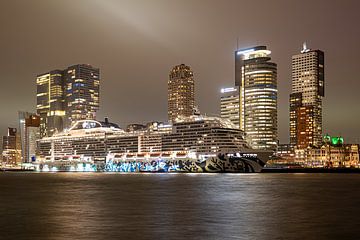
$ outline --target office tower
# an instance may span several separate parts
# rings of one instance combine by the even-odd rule
[[[66,123],[66,127],[68,128],[75,122],[79,120],[92,119],[96,119],[96,113],[99,108],[100,75],[99,69],[87,64],[80,64],[71,66],[66,69],[64,74],[65,78],[65,101]]]
[[[302,149],[312,146],[320,146],[322,142],[322,99],[324,96],[324,51],[308,49],[304,43],[302,53],[292,56],[292,92],[290,96],[290,142],[292,146]]]
[[[21,163],[21,150],[20,137],[18,133],[16,128],[13,128],[9,127],[8,130],[7,135],[3,137],[2,147],[3,151],[2,152],[2,162],[3,164],[16,165]]]
[[[79,64],[77,65],[71,66],[64,70],[55,70],[37,76],[37,113],[40,117],[40,137],[51,136],[55,133],[63,131],[63,129],[68,128],[72,125],[73,122],[83,119],[95,119],[96,112],[99,108],[99,69],[86,64]]]
[[[26,158],[25,157],[25,127],[26,127],[25,123],[26,119],[30,117],[31,115],[35,115],[35,113],[27,112],[23,111],[19,111],[18,113],[19,125],[19,133],[21,145],[21,149],[22,157],[21,155],[22,161],[23,163]]]
[[[54,133],[62,131],[64,127],[64,119],[65,115],[64,102],[64,84],[63,71],[59,70],[55,70],[37,76],[37,113],[40,117],[41,121],[40,128],[40,133],[41,137],[48,136],[52,136]]]
[[[239,123],[240,116],[239,109],[239,87],[230,87],[228,88],[222,88],[221,91],[221,111],[220,109],[221,114],[221,118],[227,119],[231,121],[237,128],[240,128]]]
[[[193,73],[190,68],[190,67],[183,64],[175,66],[169,73],[168,88],[168,117],[170,121],[175,121],[176,118],[181,116],[185,117],[193,115],[195,106],[194,93],[194,82]]]
[[[278,140],[277,129],[277,63],[270,62],[270,58],[271,51],[267,50],[266,46],[257,46],[252,48],[242,49],[235,52],[235,86],[239,87],[239,111],[240,115],[239,122],[240,129],[245,132],[247,141],[250,146],[255,149],[259,149],[276,150]]]
[[[24,147],[22,147],[24,150],[23,157],[24,155],[23,162],[27,163],[35,161],[37,143],[36,142],[40,137],[40,133],[39,129],[40,125],[40,116],[33,114],[32,114],[25,119],[25,130],[24,139],[22,142],[24,143]]]

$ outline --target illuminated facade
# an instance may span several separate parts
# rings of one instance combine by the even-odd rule
[[[229,88],[225,88],[221,89],[221,108],[220,112],[221,114],[221,118],[227,119],[231,121],[237,128],[240,128],[239,121],[240,121],[239,102],[239,88],[237,87],[231,87]]]
[[[128,154],[128,157],[137,155],[142,156],[145,154],[168,154],[178,152],[212,153],[237,151],[247,147],[243,137],[243,132],[235,127],[231,122],[216,117],[194,116],[180,118],[172,124],[155,123],[149,124],[144,128],[133,131],[125,131],[113,125],[106,125],[105,123],[92,120],[86,120],[77,122],[70,130],[39,140],[39,157],[43,159],[48,158],[59,159],[67,157],[79,156],[89,158],[93,160],[104,160],[107,154]]]
[[[306,163],[310,166],[341,167],[360,167],[359,156],[359,144],[344,144],[340,146],[326,144],[318,148],[312,148],[307,151],[307,159]]]
[[[40,128],[40,133],[41,137],[50,136],[57,132],[61,132],[63,130],[64,126],[65,111],[64,106],[64,80],[63,71],[59,70],[55,70],[37,76],[36,82],[37,84],[37,113],[40,117],[41,121]]]
[[[35,115],[35,113],[27,112],[23,111],[19,111],[18,113],[19,127],[19,132],[21,144],[21,149],[22,155],[21,157],[23,162],[25,159],[25,130],[26,126],[25,123],[26,119],[30,117],[31,115]]]
[[[96,113],[99,108],[100,77],[99,69],[87,64],[79,64],[67,68],[65,71],[65,97],[66,127],[68,128],[75,122],[79,120],[92,119],[96,119]]]
[[[36,142],[40,137],[40,126],[41,120],[40,116],[35,114],[36,113],[24,112],[19,112],[19,135],[21,143],[22,162],[25,163],[31,162],[31,161],[35,160],[36,150]]]
[[[310,147],[306,149],[299,149],[299,151],[303,150],[305,153],[304,165],[312,167],[360,167],[359,156],[359,144],[345,144],[343,137],[332,137],[326,134],[323,139],[322,145],[319,147]]]
[[[303,49],[300,54],[294,55],[292,58],[292,93],[290,96],[290,143],[295,147],[302,149],[311,146],[320,146],[322,142],[322,99],[324,96],[324,53],[319,50],[309,50],[304,43]]]
[[[40,121],[40,116],[34,114],[25,118],[25,132],[23,141],[24,147],[22,146],[24,150],[23,157],[23,162],[28,163],[32,162],[36,160],[36,151],[37,153],[36,147],[37,149],[36,142],[39,138],[40,140],[40,133],[39,129],[41,120]]]
[[[277,123],[277,65],[269,60],[271,52],[264,46],[258,46],[256,47],[235,51],[235,86],[239,87],[239,115],[240,113],[239,123],[240,129],[244,130],[246,135],[246,139],[250,146],[255,149],[259,149],[276,150],[278,140]]]
[[[10,128],[9,126],[8,130],[7,135],[2,137],[2,164],[4,165],[8,165],[15,166],[21,164],[21,149],[20,136],[17,132],[17,128]]]
[[[180,117],[172,124],[154,122],[133,130],[124,131],[114,124],[92,120],[84,120],[76,122],[68,131],[38,140],[39,154],[36,165],[38,171],[107,171],[136,172],[140,171],[149,172],[169,172],[173,171],[186,172],[260,172],[270,155],[271,151],[257,151],[248,148],[243,138],[243,132],[235,127],[231,122],[220,118],[195,115],[188,117]]]
[[[73,122],[82,119],[95,119],[96,113],[99,107],[99,69],[86,64],[79,64],[67,68],[66,70],[56,70],[43,74],[37,76],[37,113],[40,117],[41,121],[40,128],[40,137],[51,136],[57,132],[61,132],[64,129],[70,127]]]
[[[168,117],[169,121],[175,121],[177,117],[183,116],[188,117],[186,116],[191,116],[194,112],[195,107],[194,90],[194,82],[193,73],[190,68],[190,67],[183,64],[175,66],[169,73],[168,88]]]

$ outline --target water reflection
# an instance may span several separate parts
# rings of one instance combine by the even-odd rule
[[[358,188],[360,181],[360,175],[330,174],[159,174],[83,174],[68,173],[46,174],[6,174],[0,174],[0,203],[2,207],[0,213],[2,217],[0,221],[1,231],[10,239],[27,239],[31,238],[42,239],[156,239],[291,239],[298,238],[313,239],[346,238],[358,233],[357,220],[360,213]]]

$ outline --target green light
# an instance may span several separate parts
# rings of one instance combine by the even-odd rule
[[[331,137],[331,144],[334,145],[342,145],[344,143],[344,139],[341,137]]]
[[[324,142],[328,142],[327,143],[331,141],[331,138],[327,133],[324,137]]]

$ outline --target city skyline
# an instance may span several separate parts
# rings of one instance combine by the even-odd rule
[[[167,89],[168,72],[172,66],[183,63],[190,66],[194,72],[195,90],[195,100],[202,113],[220,115],[220,88],[233,84],[234,78],[234,70],[233,53],[236,48],[236,39],[239,38],[239,48],[245,48],[254,45],[267,45],[272,51],[272,60],[278,64],[279,111],[278,115],[279,121],[278,125],[280,142],[288,142],[289,111],[288,105],[291,88],[291,56],[300,52],[303,41],[307,41],[309,48],[323,50],[326,55],[326,96],[323,102],[323,133],[343,136],[347,142],[359,142],[359,129],[356,124],[360,114],[355,111],[360,98],[355,92],[359,85],[357,81],[356,56],[359,51],[358,41],[360,33],[357,28],[351,29],[355,38],[340,38],[347,33],[342,27],[356,21],[355,9],[358,4],[354,2],[332,3],[322,6],[321,1],[312,4],[307,19],[302,19],[300,33],[294,30],[290,36],[280,29],[280,19],[274,18],[270,21],[278,23],[276,28],[267,29],[259,23],[254,23],[254,29],[242,29],[241,23],[236,27],[237,17],[229,17],[224,19],[214,18],[220,22],[212,28],[200,20],[211,14],[218,4],[220,13],[225,12],[237,4],[233,1],[223,4],[210,3],[211,7],[200,9],[199,2],[191,3],[198,12],[191,10],[188,14],[197,20],[189,30],[194,37],[177,39],[168,35],[172,32],[166,25],[162,27],[151,6],[144,4],[152,11],[146,11],[143,17],[136,18],[119,10],[118,14],[113,12],[106,18],[94,19],[95,25],[94,30],[85,26],[85,20],[81,20],[79,16],[89,20],[88,10],[95,8],[103,12],[110,11],[110,3],[116,9],[120,6],[110,1],[103,4],[90,1],[86,9],[81,10],[79,0],[75,5],[78,12],[67,11],[68,19],[63,21],[74,21],[67,28],[65,23],[60,23],[60,10],[70,2],[48,4],[44,1],[35,1],[27,7],[22,20],[15,20],[2,28],[9,38],[3,38],[9,47],[5,49],[1,64],[4,82],[1,91],[1,106],[2,112],[0,120],[1,131],[5,133],[7,125],[17,127],[17,112],[21,110],[33,112],[36,105],[33,96],[35,92],[35,80],[37,74],[79,63],[88,63],[101,69],[102,75],[102,93],[100,102],[99,120],[106,116],[123,127],[130,123],[143,123],[157,120],[166,121],[167,117]],[[25,24],[24,19],[32,13],[38,13],[40,4],[56,9],[53,18],[40,29],[32,28],[35,33],[26,32],[27,24],[39,23],[46,17],[35,14],[36,18]],[[57,43],[52,36],[40,38],[44,31],[52,32],[51,25],[57,25],[63,34],[73,33],[74,39],[64,39],[65,43]],[[102,24],[106,25],[112,19],[121,26],[123,30],[131,33],[129,37],[122,38],[114,30],[122,31],[114,25],[108,29],[101,30]],[[108,47],[98,38],[94,41],[85,38],[96,31],[104,34]],[[145,10],[137,3],[132,4],[124,2],[124,6],[130,14],[139,8],[140,12]],[[302,16],[301,9],[307,7],[295,4],[294,8],[288,5],[289,13]],[[329,11],[323,14],[324,20],[317,22],[321,17],[313,15],[321,7],[326,7]],[[333,16],[337,16],[347,8],[347,15],[335,18],[334,24],[324,24]],[[163,42],[154,40],[156,33],[165,35]],[[153,33],[141,27],[147,25],[156,26]],[[171,9],[174,7],[162,2],[161,10]],[[75,26],[84,26],[83,31],[75,32]],[[263,34],[270,30],[278,33],[273,36]],[[279,1],[273,9],[289,3]],[[16,6],[18,2],[7,4],[10,8]],[[133,46],[130,52],[125,50],[126,46]],[[214,35],[218,36],[215,41],[208,38]],[[197,33],[196,27],[206,27]],[[336,32],[339,39],[330,38]],[[90,46],[94,52],[86,52]],[[131,44],[131,40],[140,42]],[[175,2],[176,7],[183,7]],[[73,40],[81,35],[80,40]],[[182,17],[180,13],[174,18]],[[143,98],[137,99],[139,93]],[[230,28],[222,29],[229,24]],[[24,89],[16,89],[21,85]],[[296,12],[295,7],[300,7]],[[156,61],[151,60],[156,56]]]

